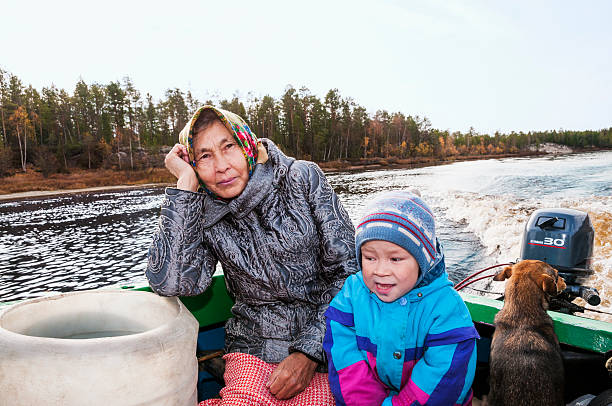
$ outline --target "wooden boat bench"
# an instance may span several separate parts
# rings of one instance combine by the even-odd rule
[[[200,371],[205,371],[209,373],[216,381],[222,385],[224,385],[224,379],[223,377],[225,369],[225,362],[222,357],[226,353],[222,350],[202,350],[197,352],[198,366]]]

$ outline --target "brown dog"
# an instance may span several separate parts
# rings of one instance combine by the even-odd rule
[[[564,371],[558,338],[554,332],[552,319],[546,312],[551,297],[564,290],[566,286],[563,278],[559,277],[557,270],[542,261],[524,260],[499,272],[493,279],[497,281],[508,280],[505,290],[504,306],[495,317],[495,331],[492,339],[490,355],[490,391],[486,402],[493,406],[517,405],[564,405]]]

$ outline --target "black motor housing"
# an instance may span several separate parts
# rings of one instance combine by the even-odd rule
[[[590,268],[593,248],[594,231],[587,213],[571,209],[557,208],[559,209],[539,209],[533,213],[526,224],[521,252],[521,259],[531,259],[544,261],[558,270],[567,282],[571,283],[576,277],[589,275],[593,272]]]
[[[568,287],[566,291],[568,295],[582,297],[593,305],[599,304],[600,300],[596,290],[591,288],[580,286],[580,279],[593,273],[591,267],[594,237],[594,231],[587,213],[572,209],[556,208],[554,209],[540,209],[533,212],[526,225],[521,250],[521,260],[530,259],[543,261],[554,267],[564,279]]]

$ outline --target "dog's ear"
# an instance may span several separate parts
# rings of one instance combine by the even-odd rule
[[[498,281],[502,281],[511,277],[512,275],[512,266],[508,266],[503,269],[504,270],[499,271],[494,275],[493,280]]]
[[[557,285],[555,282],[554,278],[547,274],[544,274],[544,273],[539,275],[538,280],[538,284],[541,285],[543,291],[550,295],[554,296],[558,293],[557,290]]]

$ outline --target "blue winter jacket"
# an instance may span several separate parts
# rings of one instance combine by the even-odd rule
[[[424,286],[419,285],[402,297],[390,303],[383,302],[365,286],[361,272],[348,277],[342,289],[334,298],[325,314],[327,326],[323,346],[328,358],[330,386],[338,405],[462,405],[471,404],[472,394],[471,387],[475,373],[476,359],[476,341],[479,337],[466,306],[448,279],[442,259],[437,265],[437,277]]]

